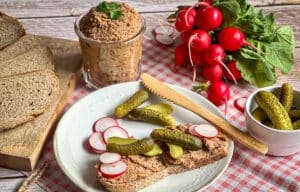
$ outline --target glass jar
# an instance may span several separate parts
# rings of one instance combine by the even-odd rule
[[[87,37],[81,32],[80,27],[80,21],[84,16],[86,14],[82,14],[75,22],[75,31],[79,39],[82,55],[82,62],[83,66],[82,71],[84,79],[88,86],[95,88],[98,88],[117,83],[139,80],[141,69],[142,45],[143,37],[146,27],[144,18],[140,15],[142,23],[141,28],[137,34],[132,37],[128,39],[114,42],[108,42],[96,40]]]

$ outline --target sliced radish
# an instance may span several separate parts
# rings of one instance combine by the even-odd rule
[[[129,137],[128,133],[124,128],[117,126],[113,126],[108,128],[102,133],[104,134],[102,134],[104,142],[107,144],[108,142],[108,138],[113,137],[127,138]]]
[[[109,152],[106,152],[102,153],[99,157],[100,162],[103,163],[109,164],[110,163],[115,163],[121,160],[121,155],[117,153]]]
[[[162,35],[167,35],[171,36],[175,33],[175,29],[173,25],[163,24],[162,25],[156,26],[153,31],[155,35],[161,34]]]
[[[218,130],[213,125],[209,124],[201,124],[199,125],[198,125],[194,127],[194,132],[198,135],[196,136],[207,138],[212,138],[217,136],[218,134]]]
[[[174,40],[171,36],[164,34],[156,34],[158,35],[154,35],[155,40],[159,43],[165,45],[169,45],[173,44]]]
[[[128,168],[126,163],[122,161],[118,161],[118,162],[110,164],[108,164],[104,163],[99,166],[99,171],[100,171],[102,176],[106,178],[114,178],[122,175],[126,172],[127,168]]]
[[[102,132],[109,127],[114,126],[119,126],[119,125],[116,119],[115,119],[111,117],[107,116],[108,117],[103,117],[99,119],[96,121],[95,122],[93,126],[93,129],[95,132],[98,131]]]
[[[94,152],[100,153],[106,151],[106,145],[103,140],[102,135],[102,133],[100,132],[95,132],[91,134],[89,138],[89,143],[90,147],[94,150]]]
[[[196,136],[197,134],[195,131],[195,127],[198,125],[191,125],[188,130],[190,134]]]
[[[96,150],[90,146],[92,145],[89,144],[89,140],[87,139],[88,140],[84,142],[84,147],[87,151],[91,153],[100,154],[104,152],[106,152],[102,150],[100,151]]]
[[[234,100],[234,107],[240,111],[240,112],[244,113],[244,109],[245,103],[247,99],[247,97],[241,97]]]

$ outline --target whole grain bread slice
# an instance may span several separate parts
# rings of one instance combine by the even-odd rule
[[[53,71],[49,70],[42,70],[8,77],[0,78],[0,131],[11,128],[34,119],[38,115],[42,114],[50,105],[53,100],[55,95],[59,88],[59,81]]]
[[[8,45],[16,41],[25,34],[25,30],[24,28],[18,20],[5,14],[1,12],[0,13],[0,49],[2,49]]]
[[[191,170],[196,169],[214,162],[226,156],[227,156],[229,141],[227,137],[221,134],[218,135],[218,136],[212,139],[203,139],[204,147],[203,149],[196,151],[192,151],[186,150],[183,156],[179,160],[175,160],[170,157],[166,151],[162,156],[152,157],[145,157],[141,155],[133,156],[122,157],[128,166],[127,172],[123,175],[119,177],[112,179],[108,179],[101,176],[101,172],[98,171],[99,165],[96,166],[96,174],[98,180],[104,188],[111,192],[133,192],[138,191],[160,180],[169,175]],[[166,128],[179,130],[183,132],[187,131],[190,125],[179,125],[175,127],[168,127]]]
[[[39,45],[41,45],[41,41],[40,40],[37,36],[28,34],[27,34],[23,36],[19,39],[19,40],[9,45],[0,51],[0,62],[11,59],[21,54],[26,52]]]
[[[53,71],[55,67],[54,64],[54,59],[53,55],[51,51],[48,47],[42,46],[37,46],[32,49],[14,58],[4,61],[0,62],[0,78],[13,75],[30,72],[44,69],[48,69]]]

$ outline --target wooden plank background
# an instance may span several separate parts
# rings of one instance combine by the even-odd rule
[[[73,27],[74,22],[77,16],[87,11],[90,7],[95,6],[99,3],[99,0],[16,0],[0,0],[0,11],[18,18],[22,22],[29,33],[49,36],[61,38],[77,40]],[[295,32],[296,40],[296,44],[295,65],[290,75],[285,75],[278,78],[279,83],[287,81],[291,82],[295,85],[299,86],[300,70],[300,0],[249,0],[249,2],[261,8],[267,13],[271,12],[275,13],[276,20],[279,25],[292,25]],[[184,1],[174,0],[124,0],[141,13],[145,17],[147,24],[147,30],[146,35],[151,38],[151,31],[155,25],[157,25],[159,19],[163,20],[181,4],[193,4],[197,0],[188,0]],[[18,187],[25,177],[24,174],[18,171],[0,168],[0,192],[9,192],[14,191]],[[29,190],[33,192],[41,192],[45,191],[36,184],[34,184]]]

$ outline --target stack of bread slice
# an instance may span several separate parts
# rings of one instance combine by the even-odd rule
[[[0,12],[0,113],[0,166],[8,168],[24,170],[28,171],[33,169],[36,165],[43,146],[51,130],[54,126],[68,101],[69,97],[75,88],[76,84],[75,74],[80,67],[80,50],[77,42],[49,37],[38,36],[25,33],[24,27],[15,19]]]
[[[2,131],[13,128],[32,120],[47,110],[56,97],[59,87],[59,81],[54,72],[54,68],[55,68],[53,55],[49,48],[44,46],[39,45],[38,41],[32,41],[32,37],[26,36],[24,29],[20,23],[15,19],[0,12],[0,30],[1,28],[0,52],[0,131]],[[31,46],[27,46],[33,42]]]

